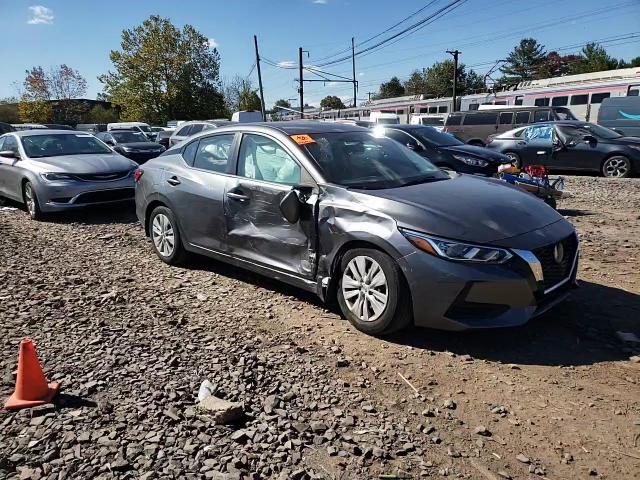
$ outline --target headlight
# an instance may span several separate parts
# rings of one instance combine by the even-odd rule
[[[485,160],[484,160],[477,158],[459,155],[453,155],[454,158],[470,166],[483,167],[487,166],[490,163]]]
[[[76,179],[73,174],[61,173],[44,173],[40,175],[46,180],[49,181],[55,181],[74,180]]]
[[[400,229],[401,233],[414,245],[418,248],[428,253],[448,260],[466,262],[489,263],[503,263],[510,259],[512,255],[508,250],[500,248],[472,244],[430,236],[422,233],[404,229]]]

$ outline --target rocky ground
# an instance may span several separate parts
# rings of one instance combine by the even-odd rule
[[[616,332],[640,333],[640,179],[611,180],[589,177],[568,177],[567,188],[575,196],[560,203],[561,211],[576,225],[582,241],[581,288],[562,306],[520,329],[456,334],[420,329],[383,339],[362,335],[311,295],[203,258],[195,258],[187,268],[169,268],[155,257],[130,209],[102,210],[58,216],[46,223],[32,222],[12,204],[0,211],[0,397],[5,398],[13,391],[18,343],[23,337],[33,337],[48,379],[64,383],[56,405],[0,414],[0,478],[41,479],[88,478],[338,479],[443,477],[493,480],[533,478],[564,479],[585,478],[632,479],[640,473],[640,362],[638,344],[624,342]],[[229,425],[217,425],[207,411],[197,407],[198,388],[207,378],[216,397],[243,404],[244,417]]]

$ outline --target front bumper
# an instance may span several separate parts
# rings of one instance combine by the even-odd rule
[[[55,212],[97,205],[101,205],[133,200],[135,192],[133,179],[131,175],[125,178],[113,181],[96,182],[88,181],[71,181],[39,182],[35,189],[39,201],[41,212]]]
[[[529,250],[537,252],[543,265],[535,265],[536,256],[525,258],[516,253],[512,259],[501,265],[484,265],[447,261],[418,250],[400,259],[399,264],[409,284],[412,298],[415,325],[446,330],[462,330],[518,326],[527,323],[531,318],[540,315],[565,299],[574,285],[578,266],[578,244],[574,232],[562,239],[575,238],[575,248],[569,252],[562,275],[548,264],[545,251],[561,239]],[[546,272],[548,281],[543,277]]]

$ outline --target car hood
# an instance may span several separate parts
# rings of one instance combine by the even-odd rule
[[[141,150],[158,150],[162,147],[160,144],[153,142],[129,142],[127,143],[120,143],[116,146],[124,147]]]
[[[464,154],[469,155],[487,160],[491,162],[502,164],[503,163],[511,163],[512,161],[509,157],[493,150],[482,147],[467,145],[458,145],[454,146],[439,147],[440,150],[453,154]]]
[[[43,172],[47,172],[83,174],[103,173],[123,171],[132,169],[135,165],[132,161],[118,154],[101,154],[67,155],[31,159]]]
[[[378,190],[359,190],[362,202],[387,214],[396,219],[398,226],[447,238],[479,243],[493,243],[532,231],[562,220],[562,216],[533,195],[499,180],[466,175],[453,174],[451,179],[398,188]],[[375,201],[371,197],[377,198],[384,201]]]

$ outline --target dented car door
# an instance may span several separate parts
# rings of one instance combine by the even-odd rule
[[[315,208],[318,196],[309,188],[300,186],[308,177],[290,151],[279,142],[269,136],[250,133],[242,136],[237,163],[237,175],[229,179],[225,193],[225,214],[227,225],[227,244],[230,254],[237,258],[249,261],[259,266],[305,279],[312,279],[315,272]],[[298,220],[292,223],[284,218],[279,204],[292,189],[296,191],[300,204],[300,214]]]

